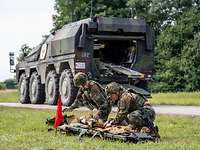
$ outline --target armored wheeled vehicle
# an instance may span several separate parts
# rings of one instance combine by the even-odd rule
[[[72,79],[76,72],[86,72],[90,79],[95,80],[102,84],[106,84],[112,81],[115,81],[130,87],[132,86],[141,92],[145,93],[142,89],[148,90],[148,83],[151,78],[153,70],[154,42],[154,33],[148,24],[142,19],[120,18],[94,17],[67,24],[57,31],[49,35],[43,42],[33,49],[29,55],[21,62],[16,65],[16,76],[19,86],[19,99],[21,103],[31,103],[35,104],[44,103],[47,99],[47,103],[52,105],[57,103],[58,95],[61,94],[63,105],[69,106],[74,100],[77,93],[77,89],[74,85]]]

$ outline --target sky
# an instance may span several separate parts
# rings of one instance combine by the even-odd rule
[[[42,35],[50,34],[49,33],[53,26],[52,15],[55,14],[54,8],[55,0],[0,0],[0,81],[4,81],[6,79],[13,78],[15,74],[10,72],[9,59],[9,52],[15,52],[15,57],[17,57],[22,44],[27,44],[31,47],[38,45],[42,39]],[[15,63],[16,65],[16,60]]]

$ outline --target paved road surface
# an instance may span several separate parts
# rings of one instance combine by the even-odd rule
[[[182,115],[187,116],[200,117],[200,106],[180,106],[164,105],[160,105],[158,106],[153,106],[157,114],[161,114],[176,115]],[[44,105],[46,104],[40,105],[25,104],[15,103],[0,103],[0,106],[17,107],[26,108],[43,109],[56,109],[56,106]],[[83,107],[78,109],[76,110],[88,110],[87,108]],[[114,106],[113,111],[115,111],[118,109],[115,107]]]

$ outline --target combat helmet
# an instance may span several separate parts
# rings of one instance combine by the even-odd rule
[[[85,84],[88,79],[88,78],[86,74],[82,72],[77,72],[79,73],[75,74],[74,79],[73,77],[74,84],[77,88],[78,87],[81,85]]]
[[[115,93],[120,92],[118,91],[123,90],[123,87],[119,84],[115,82],[112,82],[108,84],[105,88],[106,95],[108,95],[108,96]]]

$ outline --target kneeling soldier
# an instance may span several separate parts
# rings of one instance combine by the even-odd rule
[[[155,128],[153,123],[155,119],[155,115],[156,115],[154,110],[148,101],[142,96],[138,94],[129,91],[124,89],[121,85],[116,83],[117,82],[113,82],[109,84],[108,84],[105,89],[107,96],[107,98],[111,100],[114,103],[118,102],[117,103],[118,107],[118,111],[116,116],[114,120],[113,119],[112,124],[120,124],[123,122],[127,122],[132,128],[136,129],[141,130],[142,127],[148,127],[152,133],[156,134],[157,138],[158,136],[159,138],[158,129],[156,126]]]
[[[79,90],[76,98],[74,102],[71,106],[64,109],[63,112],[66,111],[70,111],[74,109],[79,107],[82,104],[86,106],[90,109],[93,110],[95,107],[98,111],[97,113],[94,117],[94,119],[98,120],[99,119],[104,122],[106,121],[111,110],[111,105],[106,98],[106,95],[104,90],[99,83],[96,82],[88,79],[87,75],[85,73],[79,72],[74,77],[74,82],[75,86],[79,87]]]

